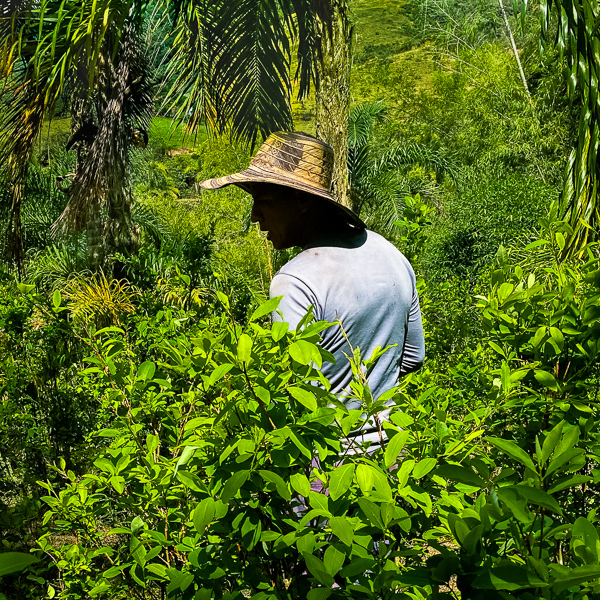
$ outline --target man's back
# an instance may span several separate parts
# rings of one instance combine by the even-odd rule
[[[395,385],[400,375],[418,368],[424,360],[423,333],[414,273],[405,256],[380,235],[370,231],[363,231],[350,238],[315,240],[300,254],[284,266],[274,277],[270,291],[271,297],[283,295],[280,308],[291,329],[295,328],[309,306],[313,304],[315,319],[333,322],[339,320],[353,347],[359,347],[363,358],[369,358],[377,346],[384,347],[397,344],[382,356],[368,377],[372,393],[375,398]],[[324,363],[322,371],[332,384],[332,392],[342,396],[352,379],[352,371],[346,355],[352,355],[340,327],[331,327],[323,333],[323,347],[333,353],[337,361],[335,365]]]

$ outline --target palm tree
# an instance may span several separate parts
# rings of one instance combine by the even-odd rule
[[[350,113],[348,129],[348,166],[351,191],[351,203],[353,210],[360,214],[370,227],[388,235],[393,233],[394,223],[402,218],[405,207],[405,196],[414,193],[427,194],[427,189],[413,189],[406,173],[411,168],[418,165],[435,172],[437,181],[447,174],[454,178],[458,175],[456,168],[447,152],[416,143],[395,141],[391,138],[386,141],[385,150],[378,151],[374,143],[374,131],[377,124],[387,121],[387,109],[382,102],[369,102],[354,106]]]
[[[567,64],[566,79],[570,102],[580,104],[578,145],[572,151],[567,169],[565,186],[562,198],[562,212],[573,230],[564,247],[564,255],[576,254],[594,235],[597,239],[600,225],[600,164],[598,160],[598,151],[600,140],[600,108],[598,84],[600,77],[600,61],[597,48],[600,44],[600,6],[596,0],[540,0],[540,11],[542,16],[540,39],[543,48],[547,46],[551,37],[560,51],[561,61],[564,55]],[[549,32],[553,12],[558,20],[556,36]],[[518,0],[523,26],[527,0]]]
[[[348,0],[330,0],[329,9],[326,20],[317,18],[317,33],[319,41],[318,84],[315,95],[316,129],[317,137],[329,143],[334,148],[334,162],[332,188],[333,193],[345,206],[350,206],[350,200],[348,196],[349,178],[347,163],[348,157],[348,121],[350,113],[350,84],[352,27],[350,22]]]
[[[41,3],[30,0],[12,0],[0,15],[0,71],[4,88],[0,118],[0,172],[11,191],[12,204],[8,246],[10,256],[21,266],[23,261],[20,209],[23,187],[32,150],[45,118],[50,116],[70,77],[86,108],[87,117],[98,133],[83,149],[67,207],[56,227],[57,231],[67,227],[82,229],[102,212],[108,216],[103,235],[109,251],[133,246],[129,224],[130,198],[127,182],[128,142],[133,126],[148,117],[148,79],[143,72],[143,54],[137,50],[145,15],[152,0],[45,0]],[[174,32],[170,39],[175,49],[171,58],[168,102],[176,108],[176,116],[194,132],[204,123],[217,133],[229,132],[233,138],[252,144],[276,129],[289,129],[292,124],[290,104],[291,84],[290,66],[293,43],[297,46],[300,96],[308,94],[311,83],[318,82],[317,60],[319,47],[316,21],[326,25],[331,18],[331,4],[317,0],[237,0],[162,0],[156,7],[173,22]]]
[[[139,74],[136,69],[140,64],[136,42],[136,24],[142,20],[141,13],[132,10],[134,3],[85,0],[78,2],[12,0],[0,15],[0,71],[3,83],[0,116],[0,176],[11,192],[11,209],[7,248],[9,256],[21,270],[23,263],[23,249],[20,214],[23,191],[34,146],[45,119],[50,115],[69,80],[90,106],[98,108],[98,134],[76,174],[67,208],[58,223],[58,228],[66,224],[82,229],[90,216],[102,209],[109,213],[105,236],[113,247],[123,246],[128,215],[126,175],[127,153],[127,138],[133,120],[143,114],[149,105],[146,88],[138,82]]]

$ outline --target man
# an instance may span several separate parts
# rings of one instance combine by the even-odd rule
[[[293,331],[311,305],[316,319],[342,323],[324,331],[322,346],[334,355],[336,363],[323,363],[322,371],[331,383],[331,391],[344,399],[353,375],[347,355],[353,354],[347,341],[355,348],[360,348],[363,358],[369,358],[377,347],[393,346],[379,360],[368,374],[368,381],[374,399],[395,385],[399,377],[420,367],[424,359],[424,339],[414,272],[404,255],[382,237],[369,230],[355,213],[337,202],[330,192],[333,158],[332,147],[302,132],[272,134],[261,147],[246,171],[221,178],[203,181],[200,185],[207,190],[235,184],[253,195],[252,220],[257,222],[277,250],[299,246],[303,251],[278,271],[271,284],[270,297],[283,296],[279,308]],[[379,434],[374,425],[372,430],[365,432],[360,441],[378,444]],[[357,408],[356,403],[346,402],[348,408]]]

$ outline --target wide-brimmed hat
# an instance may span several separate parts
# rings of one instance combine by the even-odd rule
[[[322,198],[334,204],[345,212],[351,223],[363,228],[365,224],[353,211],[339,202],[331,193],[331,187],[334,158],[333,149],[328,144],[303,132],[277,132],[270,135],[257,151],[248,168],[241,172],[218,178],[210,179],[200,182],[200,186],[205,189],[216,189],[233,184],[248,190],[247,184],[258,183],[269,183],[290,187]]]

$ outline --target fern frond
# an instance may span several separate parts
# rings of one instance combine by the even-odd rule
[[[78,276],[71,280],[67,286],[64,296],[67,301],[67,305],[75,318],[85,321],[93,321],[100,327],[105,327],[111,325],[119,325],[123,316],[134,311],[132,299],[137,293],[127,281],[114,279],[109,281],[103,272],[88,277]]]

